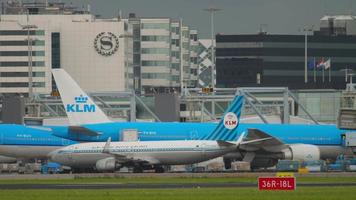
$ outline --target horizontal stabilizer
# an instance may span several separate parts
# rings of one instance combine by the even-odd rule
[[[85,127],[81,126],[69,126],[69,133],[72,134],[78,134],[88,136],[96,136],[100,135],[100,134]]]
[[[283,149],[287,147],[283,142],[276,138],[258,129],[248,129],[248,132],[246,136],[240,145],[240,148],[245,150],[248,151],[252,151],[263,150],[269,152],[279,152]]]
[[[229,146],[236,145],[236,144],[225,141],[219,140],[218,139],[217,144],[220,146]]]

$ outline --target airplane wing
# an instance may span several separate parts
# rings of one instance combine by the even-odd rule
[[[263,150],[269,152],[279,152],[284,149],[287,148],[287,145],[283,143],[283,142],[276,138],[271,136],[268,134],[258,129],[248,129],[248,133],[244,139],[240,144],[239,148],[248,151],[254,151]]]
[[[85,127],[81,126],[69,126],[68,131],[71,134],[79,134],[89,136],[96,136],[100,135],[100,133],[93,131]]]

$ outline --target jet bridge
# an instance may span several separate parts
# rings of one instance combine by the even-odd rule
[[[181,97],[181,101],[184,106],[180,106],[186,109],[181,110],[182,121],[216,121],[221,118],[228,106],[230,101],[234,98],[235,95],[241,95],[245,97],[245,105],[243,111],[244,116],[253,116],[257,115],[264,123],[269,123],[266,116],[272,115],[276,115],[280,117],[282,123],[290,124],[290,115],[295,115],[300,109],[308,116],[312,123],[318,124],[318,123],[302,104],[299,103],[298,99],[288,88],[282,87],[243,87],[239,88],[215,88],[212,90],[206,90],[199,88],[185,88]]]
[[[355,130],[356,130],[356,84],[352,83],[348,83],[345,91],[343,91],[341,98],[340,104],[340,109],[338,119],[338,126],[340,129]]]

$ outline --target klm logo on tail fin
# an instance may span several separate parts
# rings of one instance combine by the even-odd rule
[[[79,96],[74,98],[75,102],[75,104],[67,104],[66,107],[66,111],[69,112],[95,112],[96,108],[94,104],[87,104],[88,99],[89,98],[82,95]]]
[[[237,128],[238,127],[241,114],[241,111],[243,107],[243,96],[236,96],[232,102],[230,106],[225,113],[223,118],[219,123],[215,129],[209,134],[201,138],[203,140],[217,140],[230,141],[234,141],[236,140],[238,135]]]
[[[229,112],[226,114],[225,114],[223,123],[225,127],[226,128],[231,130],[237,127],[238,123],[239,123],[238,118],[235,113]]]

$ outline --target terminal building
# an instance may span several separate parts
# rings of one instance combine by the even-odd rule
[[[180,21],[173,20],[169,18],[137,18],[133,13],[126,19],[121,16],[108,19],[101,19],[90,14],[90,7],[81,10],[63,3],[22,3],[22,1],[10,1],[3,4],[0,22],[0,71],[1,75],[0,84],[0,94],[20,94],[27,96],[29,92],[50,94],[55,87],[52,81],[51,68],[64,68],[77,81],[84,90],[97,92],[108,91],[121,91],[134,89],[138,93],[150,93],[179,91],[184,87],[195,87],[197,83],[197,54],[193,52],[197,44],[197,31],[191,29]]]
[[[134,70],[135,90],[145,93],[156,93],[180,91],[184,87],[196,87],[197,83],[197,54],[195,50],[198,45],[197,38],[197,30],[192,30],[181,21],[173,20],[169,18],[138,18],[135,14],[131,13],[128,19],[129,23],[133,25],[133,58]]]
[[[265,87],[289,87],[289,89],[344,89],[348,78],[345,71],[356,70],[356,16],[326,16],[321,19],[320,26],[320,30],[314,31],[312,35],[307,35],[307,82],[305,82],[305,35],[273,35],[263,32],[257,34],[241,35],[216,35],[216,41],[217,42],[216,53],[217,87],[254,87],[258,86]],[[317,64],[330,59],[330,68],[325,69]]]
[[[33,84],[33,93],[51,93],[52,89],[51,68],[64,68],[82,86],[84,90],[93,91],[122,91],[132,86],[132,65],[132,38],[126,36],[132,32],[128,23],[122,20],[114,19],[95,19],[91,14],[56,14],[48,13],[39,14],[31,13],[28,15],[19,13],[17,14],[6,14],[1,16],[0,28],[1,54],[1,73],[5,73],[6,77],[2,75],[0,93],[20,93],[25,95],[28,90],[29,78],[29,72],[32,68]],[[32,66],[30,66],[29,60],[32,60]],[[30,34],[27,35],[28,30]]]

